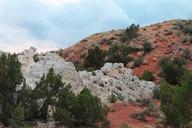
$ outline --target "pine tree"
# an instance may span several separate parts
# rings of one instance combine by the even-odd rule
[[[21,64],[20,64],[16,55],[17,54],[10,55],[12,54],[5,55],[7,54],[2,54],[0,57],[0,98],[2,105],[2,112],[0,115],[0,120],[4,125],[8,125],[9,124],[9,120],[11,117],[11,113],[16,104],[16,96],[15,98],[16,93],[16,89],[18,85],[22,84],[23,80],[23,77],[20,70]]]
[[[59,74],[55,74],[53,68],[51,68],[46,76],[44,74],[40,81],[36,86],[32,93],[33,97],[31,98],[34,99],[39,102],[41,102],[41,105],[39,105],[39,114],[38,116],[40,119],[47,120],[48,116],[48,107],[50,106],[54,106],[56,102],[56,100],[60,91],[64,88],[65,84],[65,83],[62,82],[62,79],[60,75]]]
[[[90,68],[97,69],[101,67],[102,65],[103,67],[105,56],[105,52],[97,46],[96,45],[94,49],[90,49],[89,48],[88,53],[84,60],[85,62],[86,68]]]

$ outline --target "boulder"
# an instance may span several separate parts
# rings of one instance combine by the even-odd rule
[[[37,54],[39,61],[35,62],[33,59],[33,58],[36,53],[36,49],[34,48],[30,48],[29,50],[25,50],[25,51],[19,54],[18,53],[18,58],[21,64],[22,64],[21,69],[21,71],[23,75],[26,80],[26,82],[30,87],[34,88],[37,81],[38,83],[43,75],[43,74],[47,74],[50,68],[54,68],[55,72],[61,75],[63,80],[63,82],[70,83],[72,87],[76,88],[81,82],[78,76],[78,74],[72,62],[67,62],[54,52],[48,52],[40,54]]]

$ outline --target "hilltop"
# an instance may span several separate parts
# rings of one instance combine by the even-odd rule
[[[128,41],[122,41],[122,37],[125,30],[114,30],[107,32],[97,33],[93,35],[82,40],[76,44],[70,47],[60,51],[60,56],[64,58],[67,61],[78,63],[83,63],[83,55],[87,53],[88,50],[97,46],[98,46],[105,51],[108,51],[110,46],[114,44],[121,45],[125,44],[131,47],[138,49],[143,49],[143,45],[145,41],[151,43],[152,49],[149,53],[145,54],[142,50],[135,51],[129,56],[133,57],[133,60],[129,62],[126,66],[133,69],[133,73],[138,76],[141,76],[146,69],[154,73],[157,82],[159,82],[159,60],[164,57],[182,57],[187,48],[191,53],[192,49],[192,43],[191,24],[191,20],[169,20],[171,21],[166,21],[162,23],[158,23],[144,27],[140,27],[138,32],[138,36]],[[144,58],[140,66],[136,67],[133,66],[134,60],[140,57]],[[191,68],[192,63],[191,58],[187,67]]]

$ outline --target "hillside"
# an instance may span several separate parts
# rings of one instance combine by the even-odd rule
[[[121,39],[122,37],[122,33],[126,30],[113,30],[108,32],[98,33],[91,36],[82,40],[78,43],[73,46],[70,47],[61,51],[60,54],[65,60],[73,62],[83,62],[83,60],[81,56],[87,53],[88,49],[95,47],[97,45],[101,48],[107,52],[111,44],[119,44],[117,45],[126,44],[135,48],[142,49],[143,47],[144,42],[147,41],[151,43],[152,47],[152,51],[145,55],[143,51],[138,51],[130,54],[134,58],[134,60],[139,57],[143,57],[143,64],[138,67],[133,67],[133,61],[129,62],[127,66],[133,69],[133,73],[136,75],[141,76],[145,70],[149,70],[155,74],[156,82],[159,82],[159,68],[158,64],[160,59],[167,56],[172,57],[181,57],[186,48],[190,51],[192,51],[192,35],[190,32],[190,28],[186,30],[185,26],[190,25],[191,25],[191,21],[183,20],[169,20],[171,21],[166,21],[162,23],[159,23],[139,28],[138,37],[135,38],[129,41],[124,41],[123,43]],[[190,59],[189,66],[191,68],[192,61]]]

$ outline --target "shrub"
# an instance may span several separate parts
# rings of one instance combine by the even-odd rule
[[[74,121],[72,115],[73,117],[73,109],[76,103],[77,98],[76,97],[74,93],[70,90],[71,87],[70,86],[66,86],[65,89],[64,89],[60,92],[58,96],[58,100],[56,104],[56,110],[54,114],[54,119],[60,123],[60,124],[69,125],[73,125]]]
[[[156,86],[154,90],[153,89],[154,98],[156,99],[160,99],[160,88]]]
[[[164,113],[168,124],[172,125],[177,128],[182,127],[184,127],[190,120],[191,112],[191,108],[190,106],[192,105],[191,101],[192,95],[192,85],[191,87],[192,81],[192,73],[190,72],[191,73],[187,73],[184,75],[184,79],[181,82],[181,86],[171,86],[168,84],[164,82],[161,84],[160,89],[161,107],[161,109]]]
[[[105,52],[97,46],[96,45],[94,49],[89,49],[87,54],[84,59],[85,64],[86,68],[90,68],[90,67],[95,69],[99,69],[102,65],[103,67],[105,56]]]
[[[96,76],[96,74],[93,70],[92,75],[92,76]]]
[[[60,75],[59,74],[55,74],[53,68],[51,68],[46,76],[44,74],[43,76],[40,81],[41,82],[38,82],[36,86],[32,92],[33,98],[34,100],[38,102],[41,101],[42,103],[41,107],[39,104],[38,118],[40,119],[47,120],[48,116],[48,106],[52,106],[55,105],[56,99],[58,95],[61,92],[65,85],[66,84],[62,82],[62,79]]]
[[[113,92],[110,97],[108,99],[110,103],[115,103],[118,99],[118,98]]]
[[[106,119],[105,119],[101,125],[101,128],[109,128],[110,126],[110,121]]]
[[[188,63],[190,61],[191,57],[191,53],[189,49],[187,48],[183,50],[183,53],[182,58],[184,59],[185,63]]]
[[[38,62],[39,60],[38,55],[36,53],[33,57],[34,62]]]
[[[120,128],[130,128],[128,124],[124,123],[122,124],[121,124]]]
[[[82,64],[78,62],[77,62],[75,63],[74,64],[74,65],[77,71],[81,71],[85,70],[85,66]]]
[[[11,115],[10,124],[11,127],[14,128],[27,128],[28,127],[26,123],[25,122],[24,107],[23,108],[21,104],[19,104],[14,110]]]
[[[187,21],[182,21],[177,23],[177,24],[184,33],[188,34],[192,34],[192,20],[185,20]]]
[[[131,26],[130,24],[129,28],[128,26],[124,32],[123,31],[122,41],[126,41],[129,40],[127,41],[134,39],[132,38],[136,38],[138,36],[139,26],[139,25],[132,24]]]
[[[23,77],[20,69],[21,65],[18,60],[17,56],[15,54],[11,55],[2,54],[0,57],[0,100],[2,107],[2,109],[0,115],[0,122],[2,122],[5,126],[9,125],[9,121],[11,117],[11,113],[14,111],[15,103],[15,96],[17,92],[16,87],[17,89],[18,85],[22,84],[23,80]]]
[[[56,107],[56,111],[54,115],[56,121],[58,121],[61,123],[70,126],[68,125],[83,126],[96,126],[96,122],[100,122],[105,126],[107,125],[106,118],[108,111],[104,105],[102,105],[100,100],[98,97],[91,95],[90,91],[86,88],[85,88],[81,91],[79,95],[75,96],[71,90],[70,92],[70,88],[66,88],[60,93]]]
[[[122,63],[126,64],[130,61],[133,59],[128,55],[133,51],[132,47],[125,45],[121,45],[119,46],[115,44],[113,45],[111,45],[108,52],[108,61],[112,63]]]
[[[106,119],[107,113],[105,108],[101,103],[100,99],[98,97],[94,96],[91,95],[90,91],[86,88],[85,87],[77,97],[77,101],[74,108],[74,116],[77,125],[92,126],[96,125],[96,122],[101,121],[101,122]]]
[[[140,57],[138,58],[134,61],[134,65],[132,66],[137,67],[138,67],[142,64],[143,60],[143,59],[144,58]]]
[[[164,58],[160,60],[159,65],[161,70],[161,74],[165,79],[168,83],[174,85],[179,84],[179,82],[181,79],[183,75],[186,70],[184,66],[185,62],[184,64],[184,61],[178,58],[176,58],[172,59],[168,57],[169,58]]]
[[[148,81],[154,81],[155,77],[154,79],[153,73],[147,70],[145,70],[141,78],[142,79]]]
[[[144,53],[150,52],[152,50],[152,46],[151,43],[146,40],[145,40],[143,45],[143,49]]]
[[[60,124],[64,125],[68,125],[66,126],[71,125],[71,117],[72,119],[71,115],[72,117],[71,112],[68,111],[63,108],[61,108],[57,107],[55,113],[54,114],[54,118],[56,122],[57,120]]]

